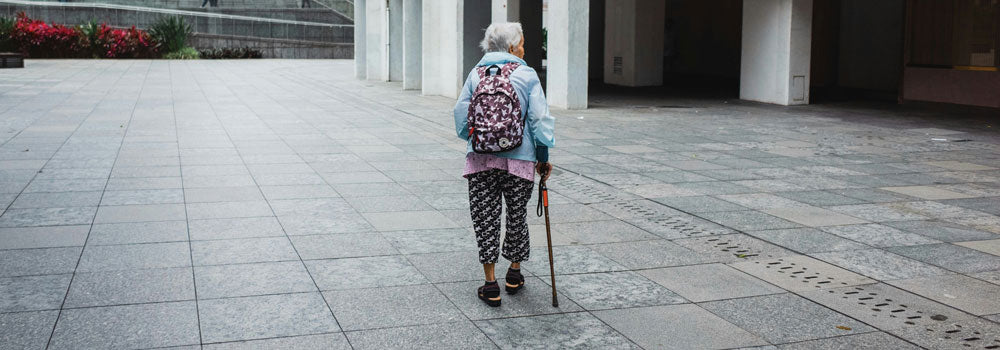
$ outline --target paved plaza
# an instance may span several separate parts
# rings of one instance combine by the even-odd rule
[[[401,90],[398,84],[354,80],[352,61],[315,60],[189,61],[31,60],[25,69],[0,72],[0,349],[180,348],[185,349],[438,349],[519,348],[1000,349],[1000,137],[998,119],[991,111],[847,104],[782,107],[719,99],[630,100],[606,93],[592,96],[593,108],[583,111],[556,111],[556,148],[552,149],[551,214],[560,308],[551,307],[544,225],[529,203],[533,259],[524,265],[527,289],[491,309],[476,298],[475,289],[482,281],[463,178],[465,143],[456,138],[451,113],[454,100]]]

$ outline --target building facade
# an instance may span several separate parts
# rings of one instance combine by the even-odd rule
[[[551,106],[573,109],[588,107],[588,92],[594,86],[610,86],[628,94],[629,88],[695,83],[717,86],[742,99],[784,105],[807,104],[815,100],[862,97],[898,101],[933,101],[1000,108],[1000,0],[939,1],[930,0],[545,0],[355,0],[355,72],[359,79],[402,82],[403,88],[421,90],[424,94],[457,97],[465,76],[482,55],[478,43],[490,22],[521,21],[526,39],[526,61],[541,72]]]

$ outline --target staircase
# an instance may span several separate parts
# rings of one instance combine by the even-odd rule
[[[72,2],[13,0],[0,0],[0,16],[13,16],[22,11],[30,16],[47,22],[68,25],[76,25],[95,20],[117,27],[135,27],[147,29],[160,18],[166,16],[179,16],[192,26],[193,32],[188,44],[199,49],[234,47],[251,47],[260,50],[265,58],[353,58],[353,20],[337,11],[314,3],[312,8],[303,9],[293,5],[301,4],[301,0],[218,0],[219,7],[209,8],[200,8],[201,0],[77,0]],[[354,5],[344,0],[322,0],[330,3],[341,2]],[[135,6],[142,3],[148,6]]]

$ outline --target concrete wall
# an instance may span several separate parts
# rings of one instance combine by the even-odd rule
[[[653,86],[662,84],[664,37],[664,19],[665,3],[661,1],[619,0],[606,0],[605,12],[604,83],[627,86]]]
[[[188,44],[197,49],[250,47],[259,50],[264,58],[316,59],[351,59],[354,55],[354,45],[350,43],[342,44],[307,42],[291,40],[222,36],[207,34],[194,34],[188,39]]]
[[[302,9],[292,8],[273,9],[243,8],[191,8],[183,10],[192,11],[218,13],[231,15],[255,17],[279,19],[298,21],[338,24],[353,24],[353,20],[349,17],[337,12],[321,8]]]
[[[461,72],[462,66],[461,44],[459,34],[462,28],[462,15],[464,4],[464,0],[428,0],[422,2],[422,29],[421,48],[422,54],[421,71],[422,93],[429,95],[438,95],[456,98],[464,80],[466,72]]]
[[[885,91],[897,91],[900,80],[902,57],[904,10],[905,4],[904,0],[882,0],[876,1],[854,0],[841,0],[841,14],[838,83],[840,87]]]
[[[199,33],[240,37],[255,37],[271,39],[282,39],[336,43],[353,43],[354,29],[353,25],[339,25],[264,19],[257,19],[250,17],[237,17],[201,12],[158,9],[152,10],[129,7],[118,8],[97,6],[90,4],[74,4],[65,6],[52,3],[19,4],[15,3],[0,3],[0,15],[13,16],[22,11],[31,17],[53,23],[68,25],[78,25],[93,20],[114,26],[123,27],[135,26],[144,29],[148,28],[159,19],[166,16],[181,16],[192,26],[193,31]]]
[[[808,104],[811,37],[812,0],[744,0],[740,89],[740,98],[748,100],[786,105],[799,104]]]

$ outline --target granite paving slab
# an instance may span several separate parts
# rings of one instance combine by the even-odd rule
[[[188,229],[192,240],[207,240],[228,239],[253,238],[283,236],[284,233],[277,219],[273,217],[258,217],[254,218],[236,218],[218,219],[190,220],[188,223]]]
[[[246,341],[218,343],[205,344],[201,349],[212,350],[229,350],[252,349],[291,349],[314,350],[344,350],[351,349],[351,345],[342,333],[324,334],[298,336]]]
[[[909,258],[945,268],[952,271],[964,273],[973,273],[1000,270],[1000,256],[994,255],[952,244],[945,243],[937,244],[889,248],[888,250],[892,252]]]
[[[327,260],[311,260],[306,262],[306,267],[320,289],[324,291],[335,290],[397,286],[423,284],[427,283],[427,279],[401,255],[335,259]]]
[[[730,212],[720,212],[704,213],[700,214],[701,217],[716,223],[735,229],[743,231],[751,231],[777,229],[794,228],[801,227],[802,225],[760,212],[756,211],[732,211]]]
[[[38,311],[36,312],[0,313],[0,329],[4,329],[0,336],[0,341],[5,347],[13,349],[44,349],[47,345],[50,336],[58,315],[58,311]]]
[[[323,294],[344,331],[348,331],[452,322],[466,319],[461,313],[437,288],[428,284],[421,285],[329,291]]]
[[[916,260],[898,255],[879,249],[842,251],[810,254],[810,256],[834,265],[877,280],[890,280],[950,274],[948,270]]]
[[[684,299],[673,292],[635,272],[608,272],[602,273],[563,275],[556,275],[556,287],[569,298],[587,310],[595,310],[686,303]],[[545,279],[541,279],[545,282],[550,283]]]
[[[857,242],[863,242],[868,245],[881,248],[890,247],[941,243],[941,242],[918,234],[906,232],[888,226],[877,224],[862,224],[860,225],[850,225],[826,227],[822,228],[823,231]]]
[[[191,267],[191,249],[187,242],[174,242],[172,243],[159,243],[128,245],[98,246],[87,246],[79,260],[77,272],[89,272],[112,271],[139,269],[179,267]]]
[[[301,258],[306,260],[372,256],[388,255],[397,254],[397,250],[381,234],[374,232],[366,232],[364,233],[349,233],[324,235],[290,236],[290,240]]]
[[[198,298],[202,300],[215,298],[249,296],[275,294],[309,292],[317,291],[315,283],[300,261],[288,261],[286,262],[276,262],[194,267],[194,276],[198,292]]]
[[[386,349],[418,349],[425,350],[448,349],[497,349],[496,345],[475,325],[468,321],[459,321],[455,322],[424,325],[356,331],[346,333],[353,348],[362,350],[371,349],[375,350]]]
[[[811,227],[859,224],[868,222],[851,216],[841,214],[822,208],[806,206],[801,207],[765,209],[763,212],[796,223]]]
[[[893,349],[918,350],[922,348],[886,333],[880,332],[872,332],[863,334],[843,336],[781,345],[777,349],[784,350],[838,350],[861,349]]]
[[[27,311],[60,309],[73,275],[48,275],[46,276],[29,276],[0,278],[0,312],[10,312]]]
[[[188,224],[184,221],[161,221],[159,222],[119,223],[105,224],[96,224],[92,226],[88,240],[88,244],[101,245],[115,245],[149,243],[160,243],[186,241],[188,237]]]
[[[207,343],[270,338],[336,332],[340,330],[337,321],[319,293],[297,293],[221,299],[201,300],[198,305],[198,311],[202,340]]]
[[[793,294],[779,294],[709,302],[699,305],[729,322],[762,338],[772,344],[777,344],[870,332],[874,329],[860,322]]]
[[[754,231],[746,232],[750,235],[776,245],[801,253],[813,253],[834,251],[866,249],[870,246],[821,231],[815,228],[802,228],[800,229],[782,229],[776,230]]]
[[[708,254],[700,253],[666,240],[652,240],[644,241],[592,245],[590,248],[608,258],[631,269],[640,269],[699,264],[721,260]],[[560,266],[564,264],[562,260],[558,260]]]
[[[768,344],[764,340],[744,330],[693,304],[656,306],[617,310],[608,310],[593,312],[596,316],[613,328],[646,349],[690,349],[701,348],[708,349],[741,348]]]
[[[1000,239],[993,239],[991,240],[974,241],[960,242],[956,242],[955,244],[987,253],[997,256],[1000,256]]]
[[[990,314],[1000,313],[1000,286],[985,282],[969,277],[961,275],[945,275],[912,279],[891,281],[887,282],[891,285],[967,312],[979,316]]]
[[[86,225],[77,225],[75,226],[60,226],[38,227],[10,228],[0,228],[0,250],[8,249],[46,248],[61,247],[83,246],[87,238],[90,227]]]
[[[298,255],[287,237],[266,237],[264,238],[255,238],[224,240],[194,241],[190,243],[191,258],[195,266],[245,263],[299,260]]]
[[[1000,237],[996,234],[953,223],[938,221],[900,221],[894,222],[883,223],[884,225],[896,228],[904,231],[916,233],[930,238],[945,242],[970,241],[987,240]]]
[[[110,344],[117,347],[128,348],[144,348],[195,345],[200,344],[198,310],[194,301],[184,302],[158,303],[63,310],[51,338],[48,348],[59,349],[72,349],[106,347]]]
[[[717,264],[705,264],[646,270],[639,272],[645,277],[667,288],[688,300],[698,302],[782,293],[786,291],[725,265]]]
[[[474,322],[492,341],[502,348],[514,348],[519,347],[549,349],[588,349],[592,348],[609,349],[641,349],[623,335],[588,313],[565,313],[567,314],[546,315],[518,318],[506,318],[478,321]]]
[[[86,307],[191,300],[195,300],[195,287],[191,268],[181,268],[151,269],[99,272],[77,273],[74,278],[65,302],[65,307]]]

